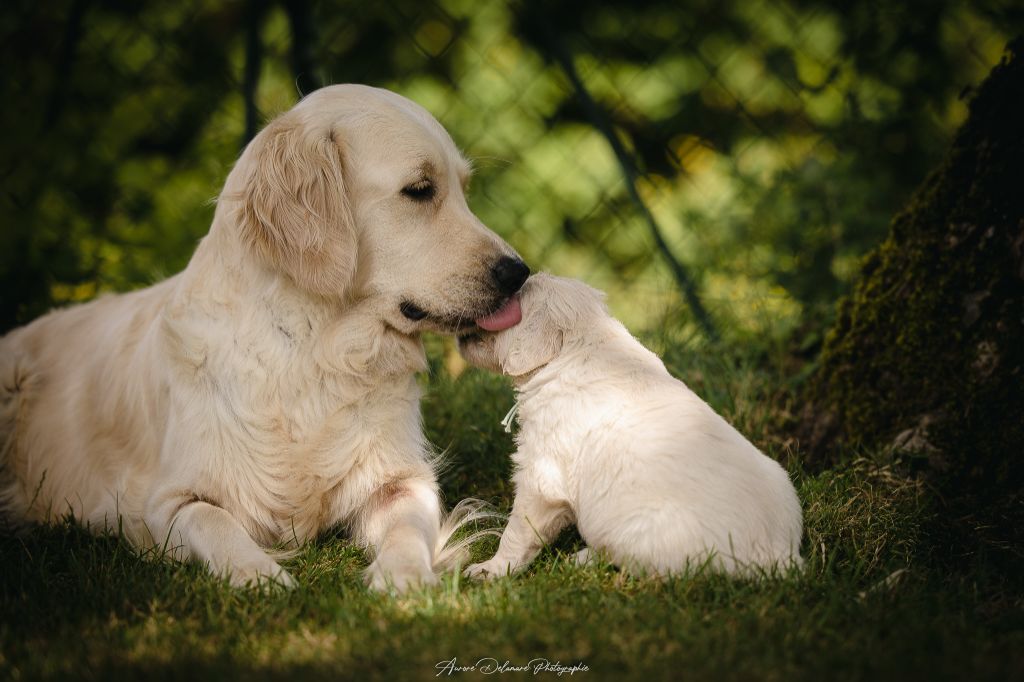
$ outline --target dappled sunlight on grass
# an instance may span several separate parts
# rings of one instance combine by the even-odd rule
[[[433,676],[436,663],[455,657],[470,664],[485,656],[522,663],[537,657],[585,663],[602,678],[612,674],[661,675],[683,666],[699,677],[797,677],[808,679],[827,673],[898,675],[904,669],[954,671],[967,664],[980,641],[1001,654],[980,664],[992,674],[1014,661],[1007,648],[1012,640],[997,637],[974,610],[981,595],[932,566],[922,524],[927,515],[918,483],[864,458],[843,469],[816,474],[794,471],[806,514],[805,569],[797,574],[765,580],[739,580],[702,572],[665,581],[626,575],[600,560],[579,568],[573,560],[579,537],[568,531],[522,575],[481,584],[448,573],[439,586],[397,596],[367,592],[360,577],[366,558],[340,534],[313,542],[286,563],[299,582],[295,590],[237,591],[193,566],[143,560],[119,540],[94,538],[79,529],[61,526],[33,532],[22,540],[0,538],[4,569],[0,583],[8,617],[0,622],[4,666],[25,676],[67,674],[87,662],[92,674],[125,674],[144,669],[177,675],[189,670],[214,675],[262,677],[290,674],[327,678],[357,674],[377,680],[396,675]],[[460,411],[478,403],[491,386],[469,375],[452,384]],[[475,478],[505,455],[494,448],[467,467]],[[476,561],[496,548],[493,538],[473,550]],[[743,383],[734,370],[726,370],[725,384]],[[725,405],[735,415],[747,414],[747,407]],[[720,376],[707,376],[707,384],[722,384]]]
[[[791,474],[804,510],[803,569],[740,580],[696,569],[664,580],[628,574],[600,559],[577,566],[582,538],[569,528],[521,574],[481,584],[448,572],[439,585],[398,594],[369,592],[362,578],[370,557],[338,528],[281,560],[298,585],[235,589],[197,564],[168,562],[161,548],[139,552],[113,534],[93,535],[66,518],[19,534],[0,530],[0,679],[433,679],[444,660],[585,663],[593,679],[1017,679],[1024,673],[1023,575],[1005,568],[1015,547],[988,548],[941,516],[938,496],[914,474],[920,463],[886,449],[843,446],[832,469],[813,468],[795,430],[801,390],[842,297],[897,209],[933,166],[967,112],[963,93],[999,60],[1010,31],[1008,3],[946,2],[888,6],[880,13],[863,4],[790,1],[591,3],[583,13],[568,4],[438,0],[374,4],[208,2],[199,3],[76,3],[79,27],[61,3],[10,3],[0,50],[19,66],[3,84],[8,103],[4,178],[3,323],[10,328],[57,306],[146,285],[183,269],[213,218],[216,196],[243,145],[243,131],[295,105],[301,83],[365,82],[407,95],[436,116],[476,167],[467,198],[477,216],[525,257],[532,269],[578,278],[605,291],[610,309],[691,389]],[[513,436],[501,424],[515,400],[510,380],[466,366],[449,339],[428,335],[422,411],[426,434],[439,453],[438,478],[446,508],[472,496],[505,514],[511,509]],[[717,342],[696,323],[670,264],[674,258],[686,272],[722,336]],[[471,548],[474,563],[494,555],[498,538],[486,536]],[[313,30],[300,42],[292,12],[305,12]],[[250,102],[244,99],[247,66],[258,66]],[[250,5],[267,9],[261,20],[249,16]]]

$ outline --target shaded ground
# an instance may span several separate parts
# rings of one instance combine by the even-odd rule
[[[341,536],[322,539],[287,564],[300,586],[293,591],[235,591],[197,568],[141,558],[114,538],[94,538],[68,525],[38,530],[23,538],[0,538],[0,676],[13,679],[80,677],[90,679],[433,679],[444,660],[472,666],[485,657],[520,666],[536,658],[588,666],[583,679],[1012,679],[1024,673],[1024,627],[1019,574],[1005,572],[984,553],[958,554],[933,517],[925,487],[891,467],[876,465],[868,455],[838,469],[811,476],[793,470],[806,516],[804,573],[758,584],[698,574],[661,583],[626,577],[607,565],[577,568],[567,558],[579,539],[567,532],[524,576],[479,586],[449,575],[441,588],[398,598],[366,592],[359,578],[366,559]],[[511,495],[506,483],[509,438],[497,423],[512,401],[508,387],[500,380],[471,371],[455,381],[441,372],[433,382],[425,413],[435,442],[451,445],[450,465],[444,479],[450,500],[474,492],[507,508]],[[673,368],[772,454],[783,455],[783,445],[770,435],[773,376],[738,360],[699,361],[679,355]],[[533,674],[507,672],[502,679],[520,679]],[[481,676],[478,671],[451,674],[464,679]],[[477,547],[479,557],[495,547]]]

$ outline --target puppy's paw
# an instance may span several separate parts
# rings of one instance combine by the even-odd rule
[[[510,564],[506,561],[497,560],[493,558],[487,561],[470,565],[464,571],[464,575],[472,579],[481,580],[489,580],[510,575]]]
[[[438,576],[427,566],[411,562],[393,562],[383,563],[378,559],[369,566],[364,574],[364,581],[370,589],[377,591],[387,591],[392,590],[402,593],[413,587],[432,586],[440,583]]]

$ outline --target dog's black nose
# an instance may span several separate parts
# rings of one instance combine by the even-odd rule
[[[499,291],[505,295],[512,295],[520,289],[530,274],[530,268],[520,259],[506,256],[499,259],[491,269],[492,275]]]

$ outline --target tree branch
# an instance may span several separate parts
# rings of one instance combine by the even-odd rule
[[[247,7],[245,47],[245,58],[243,80],[243,91],[245,118],[245,125],[241,147],[244,148],[257,132],[258,120],[258,110],[256,104],[256,96],[259,82],[262,58],[261,32],[264,18],[267,10],[267,0],[250,0]]]
[[[572,57],[560,42],[552,35],[549,27],[545,24],[542,28],[549,52],[565,73],[573,87],[591,124],[603,135],[613,151],[625,180],[628,194],[645,221],[659,251],[669,267],[697,323],[709,340],[717,341],[719,336],[716,326],[702,303],[695,283],[682,263],[674,256],[657,222],[637,191],[636,180],[641,176],[632,157],[624,147],[614,130],[608,115],[589,93],[576,68]]]
[[[284,0],[284,7],[289,19],[291,30],[291,64],[297,88],[301,97],[322,86],[315,64],[313,49],[315,42],[314,31],[309,2],[305,0]]]
[[[42,128],[43,133],[52,129],[63,111],[66,93],[70,90],[68,85],[82,34],[82,28],[83,20],[90,4],[89,0],[75,0],[72,5],[61,42],[59,55],[55,71],[54,85],[43,117]]]

